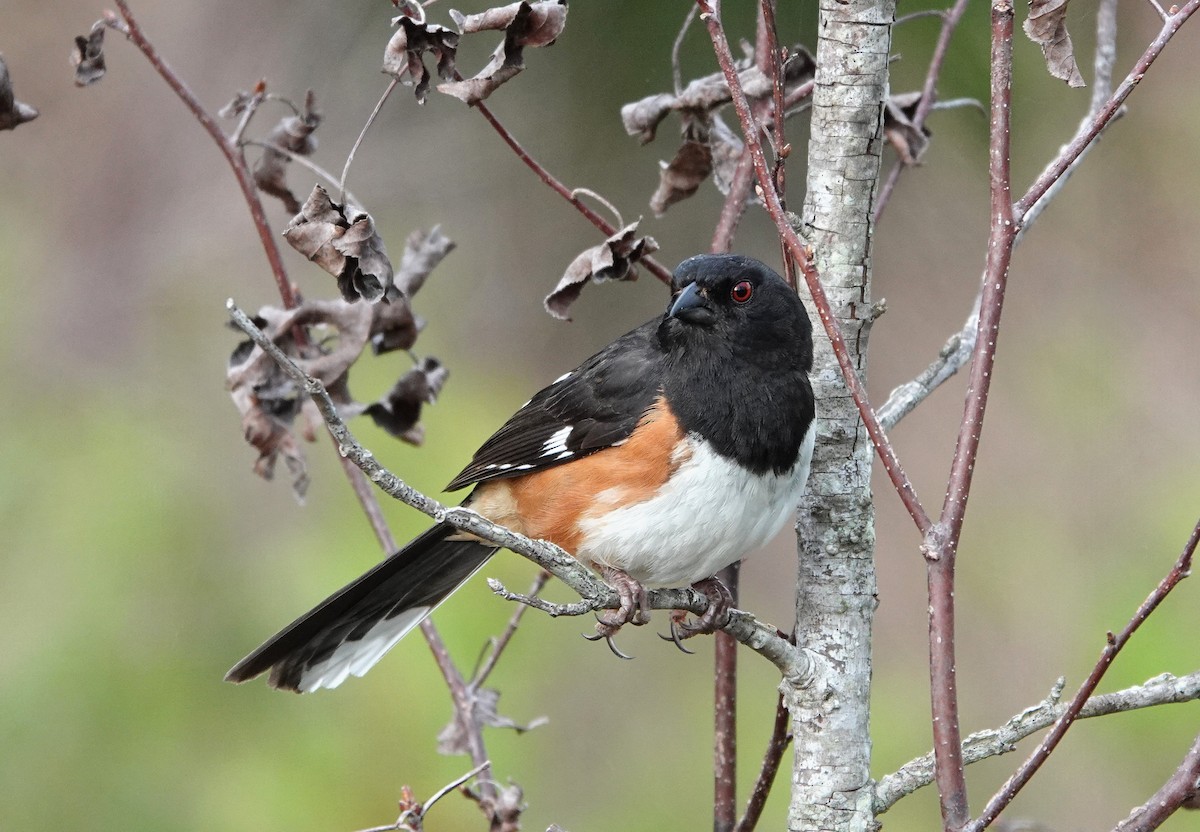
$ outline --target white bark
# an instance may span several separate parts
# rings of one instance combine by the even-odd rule
[[[869,702],[871,669],[871,626],[876,603],[874,563],[874,515],[870,483],[873,448],[841,377],[827,339],[818,335],[813,379],[818,411],[818,440],[808,494],[800,508],[797,622],[800,643],[821,659],[813,683],[803,688],[783,683],[796,743],[789,825],[793,831],[874,829],[870,772]],[[865,375],[870,293],[870,254],[872,209],[880,168],[883,102],[886,98],[893,0],[821,0],[807,189],[802,232],[814,250],[814,259],[858,369]]]

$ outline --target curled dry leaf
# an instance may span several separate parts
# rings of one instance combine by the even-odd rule
[[[283,148],[301,156],[311,155],[318,145],[314,132],[321,122],[321,114],[315,109],[315,93],[310,89],[306,95],[304,108],[300,113],[284,117],[265,138],[265,143]],[[263,191],[280,199],[288,211],[294,214],[302,212],[301,204],[286,184],[286,170],[291,157],[271,148],[267,148],[256,164],[253,173],[255,183]]]
[[[684,119],[683,142],[670,163],[661,163],[660,182],[650,201],[650,205],[656,216],[662,216],[670,205],[692,196],[713,171],[713,152],[708,140],[710,129],[701,115]]]
[[[636,263],[640,258],[657,250],[657,242],[651,237],[635,237],[640,219],[618,231],[602,243],[584,251],[573,260],[555,288],[543,301],[548,314],[563,320],[570,320],[568,313],[570,308],[588,282],[598,283],[617,280],[636,280]]]
[[[921,93],[918,91],[890,96],[884,110],[884,131],[886,139],[892,144],[903,163],[907,165],[918,164],[928,145],[930,132],[923,127],[919,129],[911,120],[921,99]]]
[[[392,26],[399,26],[385,49],[382,71],[407,85],[415,85],[415,96],[419,103],[425,103],[431,75],[424,65],[423,55],[428,52],[436,56],[438,77],[445,79],[452,78],[455,72],[455,61],[459,35],[447,27],[420,22],[408,15],[400,15],[392,20]]]
[[[1084,87],[1085,83],[1074,57],[1072,42],[1066,26],[1066,15],[1068,0],[1030,0],[1030,11],[1023,27],[1027,36],[1041,47],[1048,70],[1052,76],[1065,81],[1071,87]]]
[[[436,358],[426,357],[401,377],[385,397],[365,408],[365,414],[371,417],[376,425],[393,436],[415,445],[420,445],[424,437],[424,431],[420,424],[421,407],[425,404],[433,404],[448,376],[448,371]]]
[[[672,110],[693,113],[708,113],[731,102],[730,90],[721,72],[691,81],[679,94],[661,93],[624,105],[620,111],[623,123],[628,135],[637,136],[643,145],[654,139],[658,125]],[[809,52],[800,44],[789,49],[789,56],[783,66],[785,96],[795,88],[812,79],[815,72],[815,61]],[[765,98],[773,93],[771,80],[758,68],[746,60],[739,62],[739,77],[747,97],[752,100]]]
[[[80,87],[87,86],[99,80],[106,73],[105,57],[103,51],[105,24],[102,20],[96,22],[87,36],[75,36],[75,46],[70,55],[71,63],[75,71],[75,84]]]
[[[499,691],[489,688],[480,688],[469,691],[474,704],[469,710],[476,725],[476,730],[482,726],[514,729],[518,733],[529,731],[547,723],[548,719],[544,716],[536,718],[526,725],[522,725],[509,718],[498,714]],[[455,718],[438,734],[438,753],[449,756],[469,754],[467,726],[463,724],[461,711],[456,711]]]
[[[523,0],[517,3],[490,9],[480,14],[464,15],[453,10],[451,14],[463,34],[502,29],[506,32],[504,40],[496,49],[487,65],[471,78],[439,84],[438,90],[472,105],[487,98],[501,85],[524,69],[523,52],[525,47],[542,47],[552,45],[562,33],[566,23],[567,7],[565,0],[546,0],[532,3]]]
[[[39,113],[37,109],[25,103],[15,99],[10,75],[2,54],[0,54],[0,130],[11,130],[20,125],[38,117]]]
[[[431,272],[454,247],[455,243],[441,233],[439,225],[427,232],[418,230],[409,235],[387,303],[375,305],[370,340],[375,354],[411,349],[425,321],[412,313],[410,303],[411,299],[420,289]]]
[[[347,301],[352,302],[362,298],[373,304],[382,299],[392,286],[393,272],[382,240],[375,231],[373,218],[365,211],[350,210],[348,216],[346,206],[332,202],[324,188],[318,184],[300,210],[284,231],[284,236],[294,248],[337,278],[339,290]]]

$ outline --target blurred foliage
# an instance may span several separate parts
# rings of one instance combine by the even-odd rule
[[[451,707],[422,640],[407,638],[367,679],[303,699],[220,682],[224,669],[279,626],[376,560],[379,551],[324,440],[308,448],[315,483],[301,508],[283,482],[258,482],[221,383],[234,335],[223,328],[226,296],[249,306],[273,301],[270,278],[232,181],[207,139],[133,49],[111,38],[108,77],[89,91],[75,91],[62,55],[101,8],[70,0],[49,16],[35,3],[7,9],[0,41],[21,98],[42,109],[41,119],[0,137],[0,372],[0,541],[0,828],[123,830],[356,829],[390,821],[402,783],[425,797],[471,766],[432,751]],[[995,724],[1042,698],[1060,673],[1071,690],[1177,554],[1200,505],[1197,238],[1200,37],[1193,20],[1150,73],[1113,129],[1017,254],[984,444],[961,556],[960,681],[967,732]],[[459,244],[416,303],[430,323],[416,350],[443,358],[452,375],[437,405],[426,410],[426,446],[404,447],[371,426],[356,426],[367,445],[416,486],[436,493],[507,413],[576,360],[662,308],[664,294],[655,281],[587,289],[568,327],[541,313],[541,299],[576,253],[600,238],[527,172],[478,117],[443,95],[423,107],[397,95],[362,148],[349,181],[390,241],[438,222]],[[706,826],[710,816],[711,650],[686,658],[645,631],[622,636],[636,662],[619,662],[577,637],[588,623],[530,615],[494,677],[504,712],[521,722],[546,714],[551,724],[526,735],[488,734],[497,776],[521,782],[530,803],[526,828],[654,830]],[[565,35],[489,102],[527,148],[570,185],[598,189],[631,219],[640,214],[674,145],[671,119],[647,149],[625,136],[616,114],[621,103],[670,87],[669,47],[688,3],[575,2]],[[378,74],[390,3],[295,4],[222,0],[206,4],[134,4],[156,45],[213,109],[265,74],[274,91],[298,96],[311,85],[325,114],[316,161],[335,171],[386,80]],[[923,367],[963,318],[976,289],[986,229],[985,117],[971,108],[936,114],[926,165],[905,175],[876,237],[876,292],[890,307],[874,331],[872,383],[876,399]],[[1062,829],[1107,828],[1162,783],[1196,733],[1200,706],[1189,704],[1082,724],[1011,812]],[[880,590],[873,727],[876,773],[883,774],[928,749],[924,578],[911,525],[883,482],[878,485]],[[1088,96],[1046,78],[1036,46],[1017,42],[1015,181],[1029,182],[1074,127]],[[1104,690],[1198,668],[1196,587],[1185,583],[1118,659]],[[939,497],[961,407],[961,381],[940,392],[895,432],[898,449],[926,501]],[[468,668],[511,611],[476,580],[435,617],[460,665]],[[775,708],[773,670],[747,653],[742,662],[740,793],[747,794]],[[987,8],[977,3],[956,36],[940,87],[942,98],[987,96]],[[648,225],[668,264],[706,247],[720,197],[709,188]],[[785,536],[743,571],[745,605],[784,625],[790,620],[791,547]],[[918,89],[938,25],[928,17],[904,24],[895,35],[894,90]],[[1119,73],[1129,66],[1158,25],[1148,5],[1123,9]],[[409,366],[396,355],[364,360],[355,373],[356,394],[371,399]],[[929,829],[937,806],[929,789],[882,819],[891,831]],[[430,830],[480,828],[473,806],[451,795],[431,815]],[[976,807],[1017,762],[1015,754],[969,770]],[[815,3],[784,4],[784,41],[812,41]],[[775,259],[768,223],[755,214],[744,220],[739,249]],[[291,273],[307,295],[333,294],[332,282],[288,252]],[[684,76],[713,70],[699,26],[684,44]],[[533,569],[506,555],[486,572],[523,589]],[[1090,61],[1091,6],[1071,11],[1076,47]],[[762,829],[782,826],[789,778],[782,772]],[[386,506],[398,539],[422,529],[423,517]],[[750,33],[752,3],[727,3],[730,29]],[[802,152],[788,166],[796,204],[803,185]]]

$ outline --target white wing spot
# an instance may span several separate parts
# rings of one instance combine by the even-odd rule
[[[567,372],[560,376],[551,383],[556,384],[565,381],[573,375],[573,372]]]
[[[540,456],[550,456],[559,455],[568,451],[566,445],[566,441],[572,430],[572,426],[569,425],[556,432],[546,440],[543,446],[543,450]]]

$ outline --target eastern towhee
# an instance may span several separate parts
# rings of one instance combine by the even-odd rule
[[[535,395],[481,447],[447,490],[476,486],[462,503],[493,521],[534,538],[548,539],[603,575],[622,597],[621,609],[600,615],[599,634],[608,637],[624,623],[648,621],[642,586],[696,586],[711,598],[711,609],[695,623],[679,624],[686,634],[712,630],[728,609],[729,595],[711,576],[772,537],[793,513],[807,480],[814,439],[814,400],[808,376],[812,363],[811,325],[800,299],[779,275],[759,261],[736,255],[699,255],[683,261],[673,273],[671,302],[666,313],[627,333]],[[269,670],[269,685],[301,692],[339,685],[349,674],[361,675],[494,555],[496,547],[441,523],[435,526],[284,629],[230,670],[225,679],[241,683]]]

